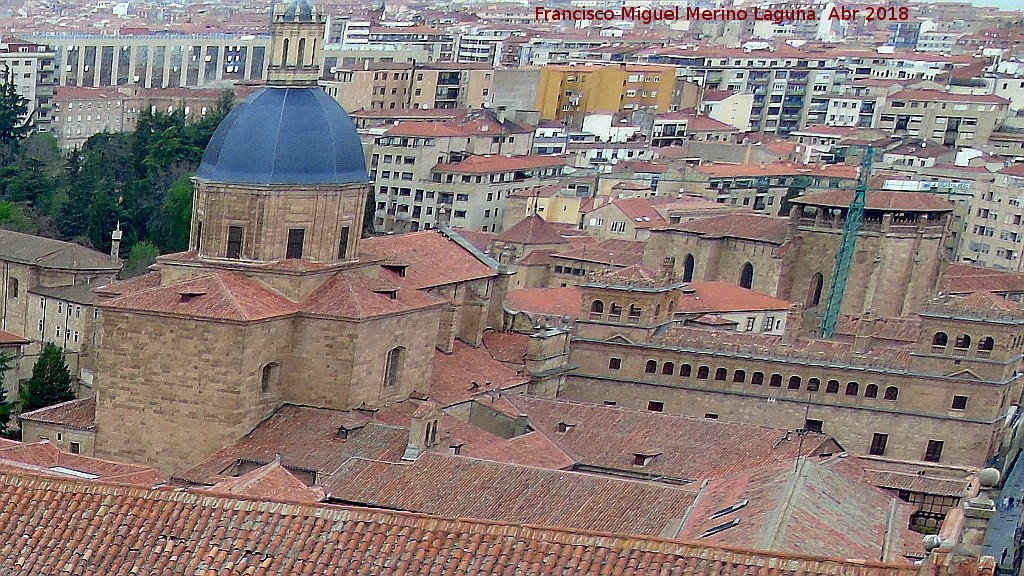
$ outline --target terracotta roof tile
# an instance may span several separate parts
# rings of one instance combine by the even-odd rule
[[[64,452],[46,440],[32,443],[0,443],[0,472],[11,472],[25,474],[41,475],[56,478],[80,478],[84,475],[92,476],[98,481],[146,487],[150,487],[163,482],[164,478],[158,470],[143,465],[116,462]]]
[[[709,217],[685,222],[671,226],[672,229],[694,233],[711,238],[726,237],[754,240],[763,240],[774,244],[781,245],[785,242],[789,223],[788,218],[766,216],[753,214],[728,214],[726,215]]]
[[[95,424],[96,398],[92,396],[68,401],[47,407],[41,408],[31,412],[23,413],[19,416],[20,420],[26,420],[64,426],[81,430],[94,430]]]
[[[616,239],[610,239],[593,242],[588,240],[580,245],[552,254],[553,259],[563,259],[584,261],[625,267],[641,263],[646,242],[640,241]]]
[[[460,341],[456,341],[451,355],[435,350],[429,393],[429,398],[444,408],[470,400],[473,396],[493,390],[502,390],[518,387],[527,383],[529,379],[491,357],[486,349],[472,347]]]
[[[384,259],[407,265],[404,278],[404,283],[418,289],[440,286],[496,276],[496,271],[457,243],[434,229],[406,234],[374,237],[361,240],[360,247],[362,255]]]
[[[857,176],[857,167],[837,164],[818,166],[781,162],[762,164],[743,164],[713,163],[715,162],[699,166],[695,169],[711,178],[742,177],[793,176],[803,175],[828,177],[854,180]]]
[[[914,90],[906,90],[894,93],[888,97],[888,101],[911,100],[917,100],[931,102],[960,102],[979,103],[1008,104],[1009,100],[1000,96],[989,94],[952,94],[938,90],[928,89],[916,89]]]
[[[550,224],[537,214],[530,214],[505,231],[498,235],[497,239],[506,242],[528,245],[545,245],[568,244],[568,240],[562,237],[555,227]]]
[[[355,459],[350,460],[337,471],[325,485],[330,497],[344,503],[441,515],[451,517],[487,519],[505,522],[657,536],[681,519],[694,499],[694,492],[666,485],[608,478],[574,472],[552,470],[425,452],[415,462],[392,463]]]
[[[634,227],[641,228],[646,228],[666,225],[667,222],[662,215],[658,212],[647,198],[630,198],[616,200],[612,202],[625,216],[631,220]]]
[[[530,336],[526,334],[508,332],[486,331],[483,335],[483,344],[493,358],[503,363],[520,366],[525,364],[525,357],[527,353]]]
[[[463,173],[485,173],[506,172],[518,170],[528,170],[551,167],[564,166],[568,164],[567,156],[547,155],[530,155],[509,156],[503,155],[472,155],[457,163],[441,163],[434,166],[431,170],[436,171]]]
[[[0,345],[24,345],[29,344],[33,341],[11,333],[0,330]]]
[[[311,504],[323,501],[326,496],[322,489],[309,487],[278,462],[274,461],[239,476],[223,480],[204,490],[206,493],[230,496],[239,496],[266,501],[293,502]]]
[[[361,319],[416,310],[440,305],[444,302],[439,298],[406,285],[400,277],[386,278],[372,278],[344,272],[340,272],[333,275],[306,297],[298,306],[304,314],[355,319]]]
[[[523,311],[551,315],[575,317],[579,315],[582,304],[582,290],[574,285],[569,287],[522,289],[510,291],[507,296],[507,306],[512,311]]]
[[[498,442],[477,443],[473,445],[463,447],[460,453],[465,456],[500,462],[553,469],[571,469],[575,461],[545,435],[537,431],[530,432]],[[519,411],[503,397],[495,399],[493,394],[478,398],[477,402],[513,416],[519,416]]]
[[[1024,273],[995,270],[976,266],[953,264],[943,274],[941,283],[942,292],[950,294],[966,294],[979,291],[1004,292],[1024,292]]]
[[[537,576],[576,574],[634,576],[676,573],[700,576],[724,574],[772,574],[781,568],[807,576],[915,576],[918,568],[863,560],[851,561],[707,546],[657,538],[434,517],[421,514],[316,505],[271,503],[161,489],[142,489],[14,476],[0,477],[0,560],[14,576],[61,573],[124,576],[132,574],[236,574],[338,576],[362,571],[380,576],[427,574],[443,576],[521,572]]]
[[[787,310],[793,306],[790,302],[732,284],[724,282],[697,282],[686,285],[677,299],[676,314],[699,314],[762,310]]]
[[[779,442],[789,433],[784,430],[612,407],[545,399],[515,395],[506,398],[529,417],[530,425],[550,438],[581,466],[606,470],[615,470],[640,477],[657,477],[697,482],[772,462],[791,459],[799,454],[816,454],[828,441],[827,437],[815,433],[803,439],[802,446],[797,440]],[[648,451],[657,453],[646,466],[635,466],[636,455]],[[562,432],[565,423],[570,427]]]

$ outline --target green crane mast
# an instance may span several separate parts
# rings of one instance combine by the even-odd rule
[[[843,230],[841,244],[837,256],[824,316],[820,328],[820,337],[829,339],[834,336],[854,255],[858,235],[861,229],[868,185],[874,153],[873,147],[867,145],[858,180],[858,185],[848,210]]]

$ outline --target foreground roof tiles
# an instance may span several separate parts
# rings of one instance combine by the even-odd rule
[[[675,573],[697,576],[728,574],[787,574],[863,576],[914,576],[918,568],[894,564],[809,557],[715,547],[655,538],[508,525],[495,522],[446,519],[419,514],[349,508],[263,502],[161,489],[143,489],[15,476],[0,476],[0,564],[13,576],[69,574],[115,576],[139,574],[226,576],[235,574],[339,576],[343,574],[469,576],[513,573],[539,576],[594,575],[636,576]]]

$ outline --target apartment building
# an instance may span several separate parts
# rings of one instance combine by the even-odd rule
[[[459,63],[373,62],[365,62],[361,65],[336,68],[332,80],[321,80],[320,85],[348,111],[363,110],[452,109],[481,108],[488,102],[493,78],[493,68],[490,64]]]
[[[663,114],[656,115],[653,120],[650,136],[651,146],[658,147],[676,145],[680,145],[686,142],[734,142],[741,132],[739,128],[719,121],[707,116],[681,112],[671,112]]]
[[[589,112],[612,112],[624,115],[640,111],[655,113],[670,112],[675,81],[675,69],[670,66],[634,64],[606,65],[549,65],[541,68],[540,80],[536,98],[536,108],[544,119],[554,119],[578,125]]]
[[[932,89],[919,89],[898,91],[890,96],[880,110],[878,128],[897,135],[918,137],[934,140],[948,146],[978,146],[988,142],[991,135],[1002,125],[1008,110],[1009,102],[1006,98],[994,95],[952,94]]]
[[[136,84],[146,88],[158,87],[201,87],[216,83],[259,82],[266,78],[270,36],[247,34],[134,34],[112,35],[34,33],[24,35],[24,39],[48,45],[54,52],[58,69],[57,82],[59,86],[111,86]]]
[[[374,218],[375,230],[382,232],[430,229],[443,222],[464,229],[492,232],[501,231],[504,208],[509,194],[541,185],[562,174],[567,161],[564,156],[532,154],[534,129],[499,117],[492,110],[468,111],[447,122],[402,122],[373,139],[368,155],[370,176],[374,183],[376,208]]]
[[[787,216],[789,205],[783,200],[808,192],[822,189],[851,188],[856,184],[857,167],[839,164],[825,165],[806,165],[783,162],[774,163],[748,164],[710,163],[694,167],[687,167],[683,180],[683,189],[692,194],[701,194],[706,198],[717,202],[748,207],[757,212],[777,216]]]
[[[49,132],[51,128],[55,77],[55,54],[44,45],[16,39],[6,39],[0,46],[0,74],[8,81],[14,84],[18,93],[28,101],[28,118],[36,132]]]
[[[969,195],[964,196],[965,209],[962,223],[959,227],[959,236],[954,248],[954,261],[971,263],[981,266],[1005,270],[1020,271],[1024,270],[1022,255],[1024,248],[1024,171],[1024,164],[1015,164],[1003,169],[994,175],[963,184]]]

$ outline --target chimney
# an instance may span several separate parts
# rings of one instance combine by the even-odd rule
[[[795,303],[787,312],[787,319],[783,335],[782,342],[784,344],[790,345],[794,343],[802,328],[804,316],[804,308],[802,303]]]
[[[120,246],[123,234],[120,228],[120,224],[118,220],[115,230],[111,234],[111,253],[110,251],[111,260],[117,262],[119,259]]]
[[[868,349],[874,333],[874,327],[875,319],[872,312],[866,311],[862,316],[858,324],[856,333],[852,349],[853,353],[866,353]]]
[[[437,444],[438,438],[438,430],[441,413],[434,402],[425,402],[417,408],[412,417],[409,429],[409,438],[406,451],[401,459],[407,461],[415,461],[422,452]]]

